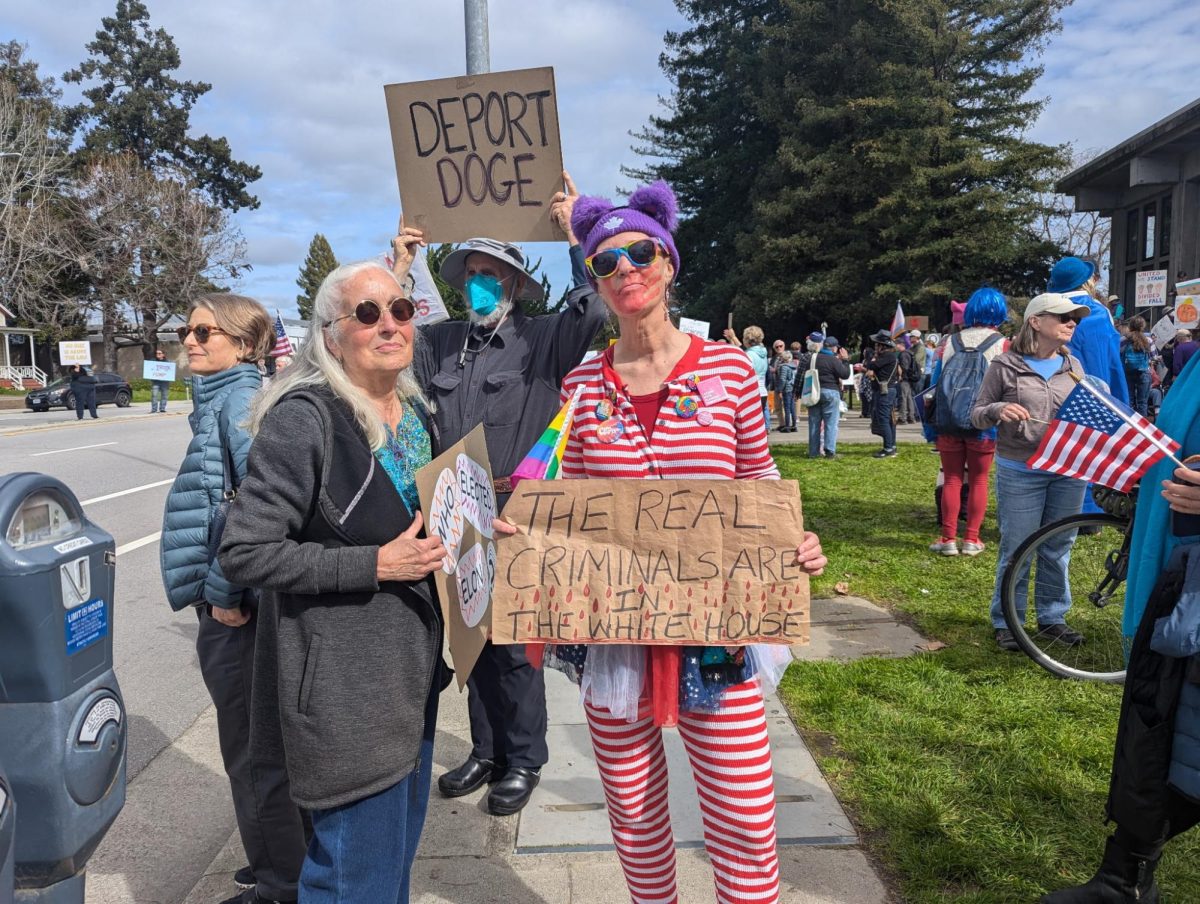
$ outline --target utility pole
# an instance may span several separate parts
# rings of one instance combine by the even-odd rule
[[[488,27],[488,13],[487,0],[464,0],[467,75],[475,75],[490,72],[490,57]]]

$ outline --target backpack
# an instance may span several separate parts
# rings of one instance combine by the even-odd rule
[[[1127,340],[1122,343],[1121,352],[1121,360],[1124,367],[1127,371],[1143,372],[1149,370],[1149,354],[1147,350],[1140,351],[1136,350],[1131,341]]]
[[[960,335],[956,333],[950,337],[955,353],[944,366],[935,389],[933,422],[938,434],[953,436],[975,435],[979,430],[971,423],[971,413],[980,390],[989,363],[984,353],[1003,338],[999,333],[993,334],[977,347],[967,348],[963,343]]]

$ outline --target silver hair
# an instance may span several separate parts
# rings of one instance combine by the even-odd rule
[[[381,448],[386,441],[385,430],[377,411],[367,396],[348,377],[341,363],[327,348],[324,333],[328,328],[334,341],[338,341],[342,322],[329,324],[345,313],[344,286],[357,275],[372,270],[377,270],[392,279],[401,291],[405,291],[390,269],[377,261],[369,260],[342,265],[328,274],[318,289],[307,336],[289,366],[275,377],[253,403],[247,427],[252,435],[258,432],[267,414],[282,397],[292,390],[312,386],[326,386],[353,409],[355,418],[373,450]],[[412,362],[397,376],[396,393],[404,402],[432,410],[429,402],[417,382]],[[422,341],[420,330],[414,329],[413,356],[415,361],[418,344]]]

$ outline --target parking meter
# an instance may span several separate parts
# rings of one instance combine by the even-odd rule
[[[15,803],[1,764],[0,765],[0,904],[13,904],[14,874],[13,865],[14,861]]]
[[[31,472],[0,476],[0,668],[0,760],[8,774],[8,788],[17,805],[14,845],[16,900],[22,904],[83,904],[86,863],[125,803],[127,724],[123,701],[112,667],[115,548],[113,538],[88,520],[73,493],[58,480]]]

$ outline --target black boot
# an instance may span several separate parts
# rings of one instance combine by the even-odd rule
[[[1160,894],[1153,876],[1159,857],[1138,854],[1121,844],[1115,835],[1107,839],[1103,860],[1096,874],[1084,885],[1051,893],[1040,899],[1040,904],[1160,904]]]

